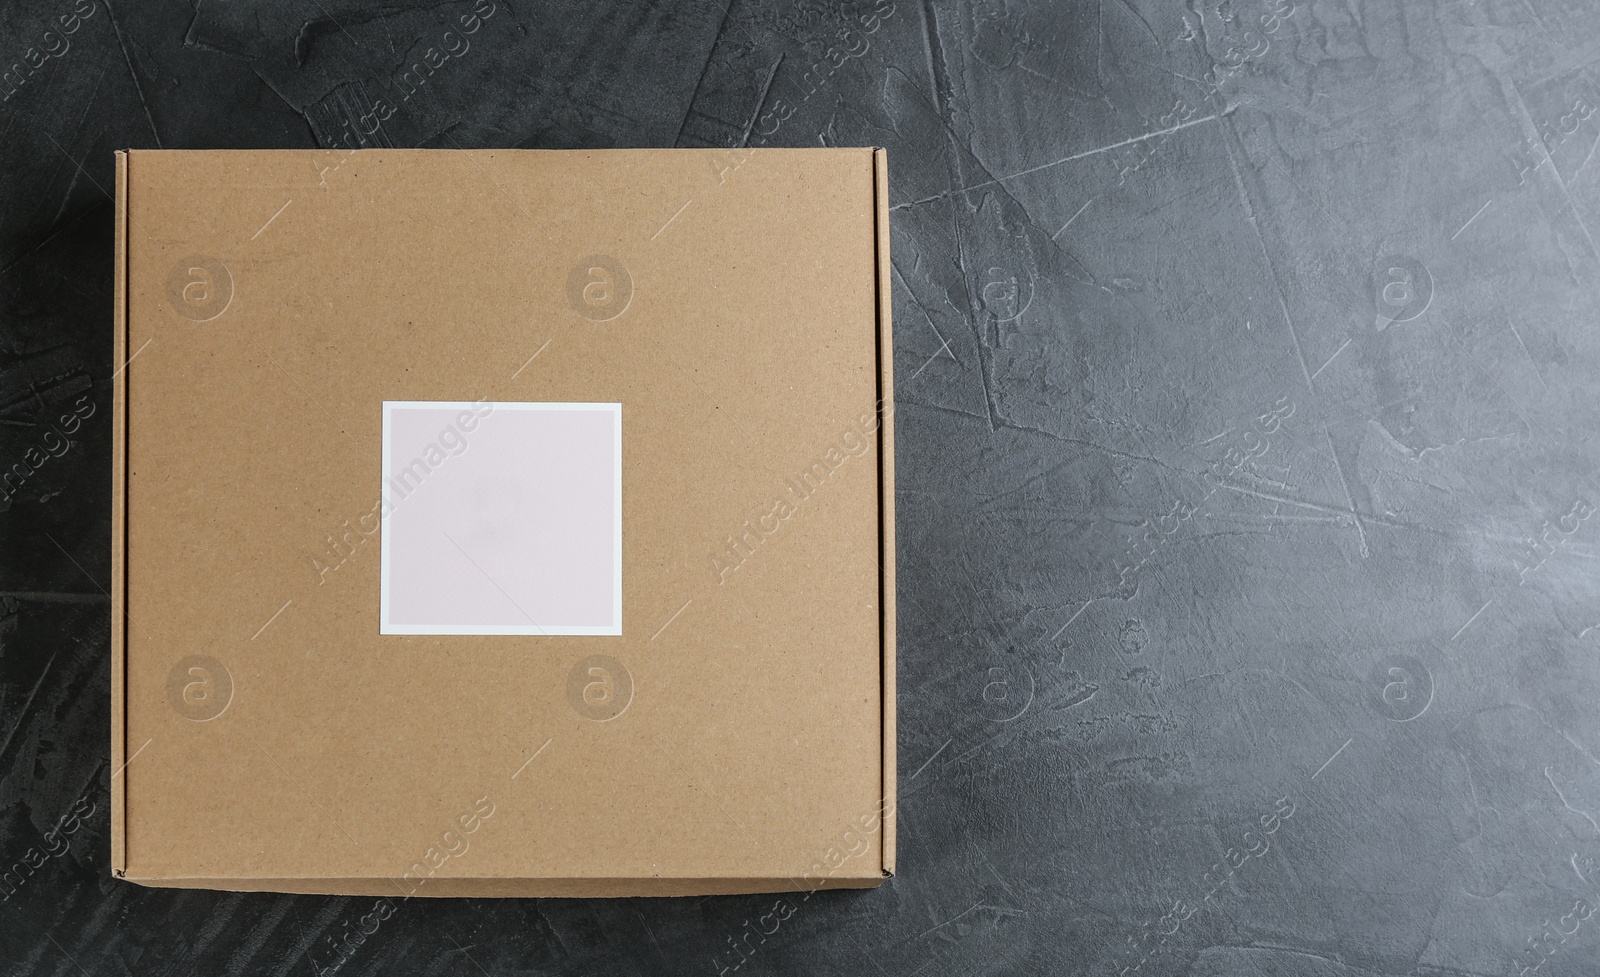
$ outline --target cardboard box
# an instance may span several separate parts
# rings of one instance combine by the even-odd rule
[[[700,894],[874,886],[893,871],[895,772],[892,386],[886,165],[881,149],[599,151],[128,152],[118,154],[114,499],[113,874],[148,885],[410,897]]]

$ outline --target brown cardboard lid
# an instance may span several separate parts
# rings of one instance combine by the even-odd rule
[[[892,409],[887,286],[887,215],[882,154],[870,150],[373,152],[132,152],[119,158],[118,374],[117,573],[113,866],[119,876],[151,883],[297,891],[445,894],[651,894],[874,884],[893,868]],[[379,494],[382,402],[619,402],[622,406],[623,633],[619,636],[381,635],[378,626],[380,538],[364,531]],[[592,655],[633,691],[622,713],[600,722],[571,691]],[[575,270],[597,263],[618,273],[600,299],[573,286]]]

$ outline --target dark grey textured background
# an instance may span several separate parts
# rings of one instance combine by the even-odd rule
[[[384,135],[396,146],[887,145],[892,177],[900,535],[901,875],[876,891],[813,897],[763,942],[748,935],[774,898],[409,902],[337,972],[353,974],[792,974],[1593,975],[1600,958],[1600,605],[1595,322],[1600,211],[1600,11],[1584,0],[1090,0],[608,4],[477,0],[488,16],[404,103]],[[0,903],[0,970],[8,974],[313,974],[364,900],[148,890],[107,877],[107,641],[112,150],[120,147],[329,147],[461,18],[467,2],[12,0],[0,13],[0,65],[20,65],[0,89],[0,146],[0,465],[9,470],[85,392],[98,411],[0,510],[0,861],[10,866],[77,805],[92,812],[70,844]]]

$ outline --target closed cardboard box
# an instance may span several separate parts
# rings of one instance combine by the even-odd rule
[[[125,152],[118,160],[112,858],[114,875],[143,884],[386,896],[694,894],[873,886],[893,871],[895,798],[892,407],[886,166],[881,150]]]

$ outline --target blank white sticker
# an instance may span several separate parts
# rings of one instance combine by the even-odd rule
[[[483,635],[621,635],[621,404],[610,403],[404,402],[383,402],[381,628],[383,634]]]

